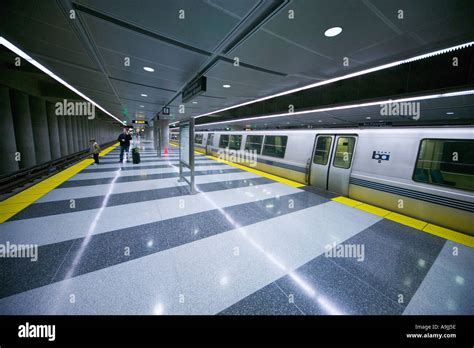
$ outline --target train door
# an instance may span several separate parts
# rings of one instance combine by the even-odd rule
[[[357,139],[356,135],[331,135],[321,134],[316,137],[316,142],[314,148],[313,158],[311,162],[310,183],[313,186],[340,194],[344,195],[348,194],[349,183],[353,156]]]
[[[212,149],[211,149],[214,137],[214,133],[208,133],[208,135],[206,143],[206,154],[208,155],[212,155]]]

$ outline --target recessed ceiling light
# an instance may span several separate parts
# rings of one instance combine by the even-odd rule
[[[342,28],[340,27],[333,27],[328,29],[327,29],[324,34],[327,37],[333,37],[338,35],[342,32]]]
[[[197,104],[197,102],[195,101],[191,102],[194,104]]]
[[[452,115],[455,113],[453,112],[446,112],[447,115]]]
[[[149,67],[143,67],[144,70],[150,72],[154,72],[155,70],[153,68]]]
[[[323,120],[318,120],[319,123],[323,122],[321,121]]]
[[[221,87],[225,88],[229,88],[232,86],[228,84],[225,84]]]
[[[142,97],[147,97],[149,95],[145,94],[141,94]]]
[[[143,106],[145,105],[140,105],[141,108],[145,107]]]
[[[365,118],[368,120],[370,120],[372,118],[369,116]]]

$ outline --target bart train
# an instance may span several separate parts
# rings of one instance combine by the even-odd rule
[[[307,185],[330,191],[363,202],[473,236],[474,232],[474,135],[472,127],[442,128],[418,128],[357,129],[298,130],[195,132],[195,150],[214,156],[226,156],[241,164]],[[178,142],[177,133],[171,132],[170,140]]]

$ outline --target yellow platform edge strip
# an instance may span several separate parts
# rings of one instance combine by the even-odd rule
[[[332,199],[332,200],[348,206],[368,212],[396,222],[419,230],[460,244],[474,248],[474,237],[452,230],[439,226],[420,220],[397,213],[361,202],[343,196],[339,196]]]
[[[307,185],[291,180],[287,179],[271,174],[255,169],[246,166],[231,162],[212,156],[208,155],[204,152],[200,150],[194,150],[195,154],[203,155],[208,158],[229,165],[261,176],[287,185],[293,187],[297,188],[302,187]],[[171,146],[176,147],[180,146],[170,143]]]
[[[214,160],[218,162],[224,163],[230,166],[238,168],[248,172],[250,172],[258,175],[287,185],[293,187],[297,188],[305,186],[305,185],[295,181],[287,179],[255,169],[246,166],[231,162],[209,155],[204,156],[208,158]],[[197,153],[202,154],[202,152],[196,151]]]
[[[448,240],[467,246],[474,248],[474,237],[420,220],[397,213],[381,208],[342,196],[339,196],[332,199],[333,200],[340,203],[393,221]],[[226,161],[215,157],[206,155],[208,158],[245,170],[294,187],[301,187],[306,185],[286,179],[244,166],[231,162]],[[195,154],[201,154],[205,155],[205,153],[199,150],[195,150]],[[169,143],[171,146],[180,147],[177,145]]]
[[[0,224],[6,221],[57,187],[87,167],[94,162],[93,159],[88,158],[83,160],[44,180],[22,191],[15,195],[8,198],[0,203]],[[103,150],[99,154],[100,157],[104,156],[117,147],[119,144],[117,143]]]

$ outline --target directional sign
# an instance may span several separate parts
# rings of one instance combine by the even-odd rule
[[[139,124],[148,125],[148,121],[144,120],[132,120],[132,124]]]
[[[201,76],[199,79],[195,80],[187,85],[188,86],[185,86],[182,92],[182,102],[185,103],[189,101],[195,97],[207,91],[207,80],[206,76]]]

